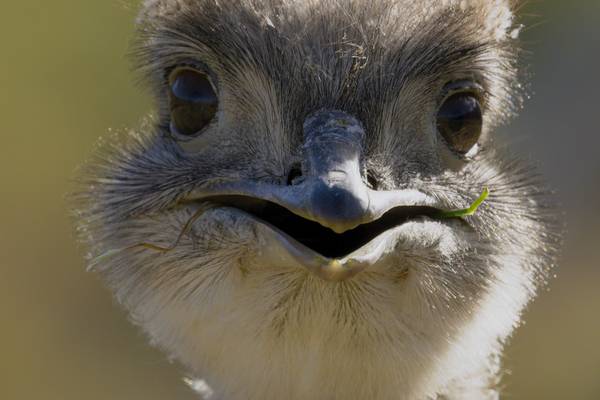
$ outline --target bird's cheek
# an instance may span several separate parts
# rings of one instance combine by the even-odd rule
[[[419,285],[424,281],[438,281],[442,284],[451,265],[457,265],[462,256],[476,248],[477,236],[473,229],[462,221],[454,220],[439,221],[425,219],[404,224],[398,232],[394,255],[400,264],[404,265],[407,270],[413,283]]]

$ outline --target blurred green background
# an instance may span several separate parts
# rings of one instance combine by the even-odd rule
[[[0,18],[0,111],[2,118],[0,153],[0,247],[0,399],[92,400],[101,399],[195,399],[181,381],[185,371],[146,344],[146,340],[127,320],[95,275],[85,272],[81,251],[74,242],[65,196],[71,189],[75,170],[91,152],[94,142],[111,128],[135,126],[152,105],[142,88],[135,87],[126,54],[133,30],[136,2],[123,0],[85,1],[64,0],[23,2],[3,2]],[[519,147],[524,156],[538,160],[547,178],[558,190],[568,216],[569,232],[562,263],[548,289],[529,309],[526,316],[527,324],[516,333],[506,353],[505,364],[509,371],[504,381],[506,399],[600,399],[600,216],[600,131],[598,127],[600,108],[600,5],[599,0],[533,1],[523,11],[531,16],[524,22],[536,25],[523,33],[532,73],[532,95],[522,116],[499,133]]]

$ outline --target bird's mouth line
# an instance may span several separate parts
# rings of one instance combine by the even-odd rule
[[[224,207],[237,209],[251,216],[254,220],[274,228],[308,249],[327,259],[335,260],[344,258],[365,246],[384,233],[409,221],[416,220],[423,217],[436,218],[440,210],[434,207],[426,206],[401,206],[392,208],[374,221],[362,224],[353,229],[341,233],[337,233],[327,227],[296,214],[284,207],[269,201],[246,196],[234,195],[227,195],[204,198],[199,201],[208,202],[217,207]]]
[[[328,281],[340,281],[350,278],[366,268],[375,264],[387,253],[394,250],[392,240],[384,239],[387,234],[391,235],[406,223],[427,220],[440,220],[451,218],[469,224],[462,217],[474,213],[487,194],[487,190],[469,209],[448,211],[429,205],[401,205],[389,208],[377,218],[346,231],[338,233],[314,221],[308,219],[274,202],[252,196],[236,194],[225,194],[202,196],[188,198],[178,205],[200,205],[186,222],[174,242],[166,247],[152,243],[138,243],[124,248],[108,250],[94,258],[93,266],[108,258],[127,250],[144,249],[155,251],[164,254],[174,250],[185,236],[191,232],[195,223],[201,219],[209,209],[223,209],[241,213],[255,221],[257,228],[263,232],[258,235],[266,240],[263,250],[273,258],[281,261],[290,256],[298,263],[318,276]]]

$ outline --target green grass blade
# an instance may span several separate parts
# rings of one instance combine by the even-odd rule
[[[481,195],[473,202],[469,208],[457,210],[445,211],[441,211],[434,216],[440,218],[459,218],[467,216],[471,216],[475,214],[481,205],[488,197],[490,192],[488,188],[486,187]]]

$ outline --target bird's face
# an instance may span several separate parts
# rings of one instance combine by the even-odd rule
[[[453,356],[452,345],[483,347],[507,336],[554,255],[550,225],[551,213],[531,168],[493,145],[493,128],[510,117],[521,96],[516,78],[513,16],[507,1],[433,2],[428,5],[406,1],[328,1],[237,2],[149,0],[140,17],[139,63],[156,96],[159,112],[139,130],[113,139],[90,165],[80,211],[82,235],[91,248],[90,265],[104,275],[116,294],[157,343],[197,371],[207,371],[214,380],[230,374],[257,380],[251,372],[259,363],[281,363],[291,370],[310,361],[319,368],[357,368],[368,351],[371,365],[394,365],[393,370],[416,383],[434,363]],[[440,211],[467,208],[487,186],[492,194],[476,214],[463,218],[440,219]],[[282,371],[277,379],[291,379]]]

